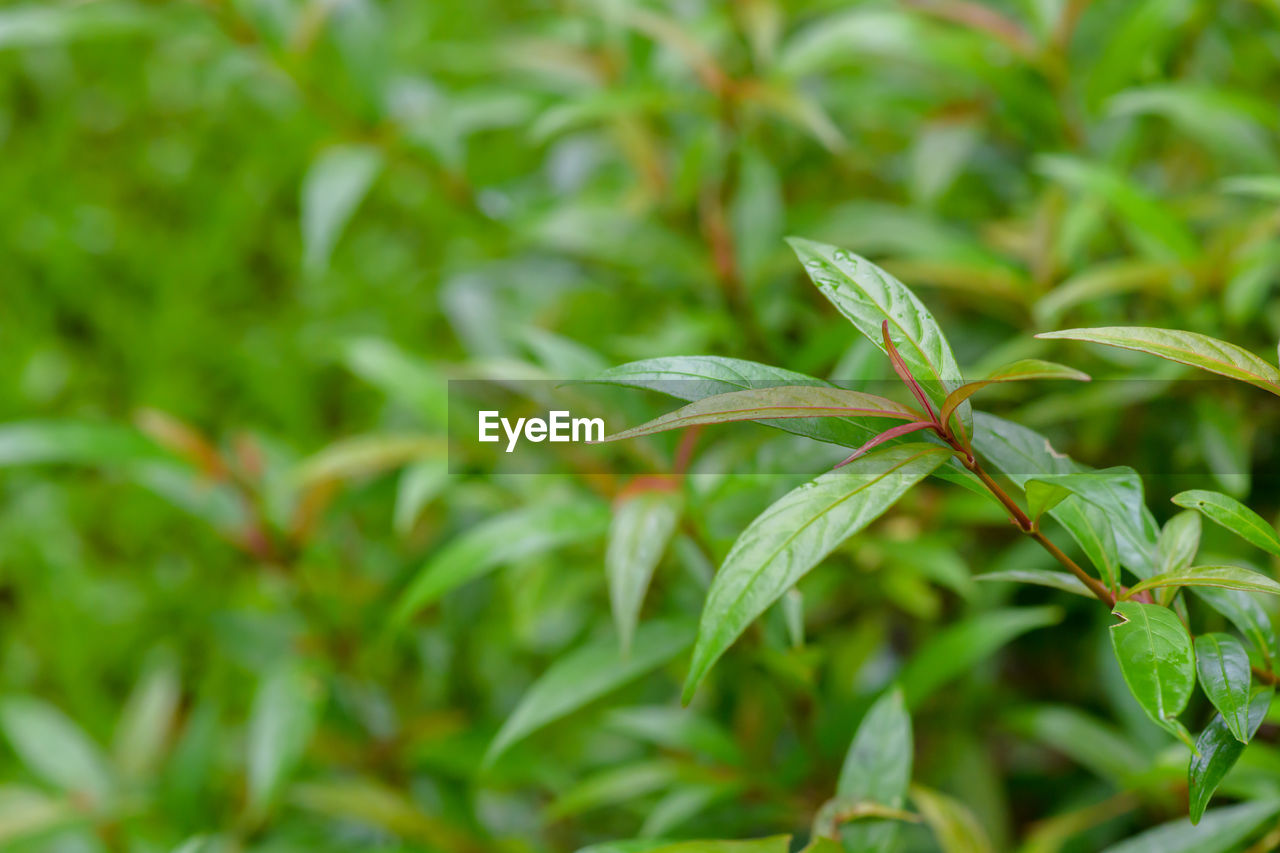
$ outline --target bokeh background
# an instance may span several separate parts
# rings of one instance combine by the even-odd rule
[[[677,702],[687,658],[669,632],[697,617],[709,575],[750,518],[831,454],[765,427],[701,435],[684,481],[636,487],[624,468],[564,455],[537,477],[448,472],[449,378],[574,380],[633,359],[694,353],[750,358],[828,378],[887,379],[886,367],[808,283],[783,238],[797,233],[871,256],[918,291],[973,374],[1018,357],[1053,357],[1115,382],[1009,391],[992,404],[1090,464],[1136,466],[1162,521],[1172,492],[1195,485],[1235,493],[1272,519],[1280,505],[1272,445],[1277,411],[1253,389],[1186,380],[1173,364],[1031,337],[1070,325],[1143,324],[1208,332],[1270,356],[1280,335],[1279,171],[1280,5],[1272,0],[908,0],[904,2],[567,2],[368,0],[89,0],[0,6],[0,691],[0,846],[37,851],[566,851],[615,838],[806,836],[870,698],[906,666],[926,673],[916,707],[916,779],[953,797],[996,849],[1089,850],[1183,812],[1186,782],[1118,680],[1096,609],[1049,592],[973,583],[979,571],[1043,565],[990,504],[944,484],[927,485],[825,563],[726,657],[688,711]],[[626,679],[567,675],[551,688],[562,708],[488,764],[484,753],[526,690],[559,660],[613,641],[604,563],[612,510],[637,490],[680,506],[644,605]],[[1230,796],[1280,795],[1280,752],[1261,742]],[[416,577],[445,560],[458,568],[456,584],[407,606]],[[669,471],[680,449],[666,438],[636,445],[649,468]],[[609,392],[595,401],[623,422],[636,415],[632,396]],[[919,826],[903,834],[909,849],[937,849]],[[994,621],[1015,598],[1031,619]]]

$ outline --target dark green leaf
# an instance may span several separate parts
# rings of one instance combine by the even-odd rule
[[[1199,736],[1188,766],[1189,804],[1190,820],[1193,825],[1198,824],[1210,799],[1228,772],[1244,752],[1245,744],[1233,734],[1222,715],[1218,713]],[[1274,690],[1268,687],[1255,690],[1247,707],[1246,742],[1253,737],[1265,717],[1274,695]]]
[[[1131,587],[1127,595],[1131,596],[1146,590],[1164,587],[1195,586],[1213,586],[1246,591],[1261,592],[1280,595],[1280,583],[1258,572],[1232,565],[1190,567],[1176,572],[1149,578]]]
[[[1195,683],[1195,658],[1191,638],[1183,625],[1171,610],[1157,605],[1122,600],[1112,612],[1123,621],[1111,627],[1112,643],[1125,680],[1139,704],[1151,719],[1191,746],[1191,738],[1177,718],[1189,700]]]
[[[1252,676],[1248,655],[1243,645],[1230,634],[1208,633],[1195,638],[1196,665],[1202,689],[1224,720],[1231,733],[1244,744],[1249,740],[1249,700]]]

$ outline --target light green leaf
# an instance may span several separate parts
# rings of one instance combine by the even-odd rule
[[[668,489],[648,489],[621,497],[614,507],[605,556],[605,569],[609,587],[611,607],[624,655],[629,651],[631,640],[652,575],[674,532],[680,516],[682,500],[679,492]]]
[[[717,659],[755,619],[842,542],[875,520],[909,489],[950,457],[950,449],[920,444],[906,444],[874,452],[841,469],[827,473],[785,495],[756,518],[740,536],[717,573],[706,599],[692,662],[683,695],[686,703]]]
[[[1280,537],[1273,526],[1269,524],[1259,515],[1237,500],[1224,494],[1205,490],[1187,490],[1176,495],[1171,499],[1176,505],[1197,510],[1212,521],[1235,533],[1254,545],[1275,555],[1280,555]]]
[[[1050,587],[1092,599],[1094,595],[1080,579],[1070,573],[1036,569],[1012,569],[989,572],[974,576],[974,580],[981,581],[1024,583]]]
[[[394,527],[399,534],[406,535],[411,531],[424,507],[443,490],[448,480],[448,467],[446,459],[442,456],[429,458],[408,466],[402,471],[398,479],[394,515]]]
[[[417,460],[434,451],[440,451],[441,440],[420,435],[370,434],[341,439],[303,460],[294,473],[300,484],[309,485],[324,481],[369,477],[400,467]]]
[[[248,808],[251,812],[260,815],[268,809],[303,755],[316,722],[322,697],[322,685],[295,662],[287,661],[273,668],[259,684],[249,717],[247,739]]]
[[[0,425],[0,467],[36,464],[114,465],[164,460],[169,456],[158,446],[136,429],[103,423],[52,420],[16,422]]]
[[[686,784],[665,794],[650,808],[638,833],[644,837],[660,837],[687,823],[713,805],[740,794],[745,784],[741,780]],[[684,849],[676,845],[675,849]]]
[[[613,710],[604,717],[604,726],[628,737],[650,742],[669,751],[686,752],[705,756],[727,765],[741,764],[743,760],[742,750],[729,733],[713,720],[682,708],[666,706],[640,706]]]
[[[776,387],[726,393],[702,399],[636,427],[608,436],[605,441],[617,441],[674,429],[739,421],[787,418],[865,417],[871,416],[910,421],[922,419],[922,415],[901,404],[883,397],[835,388],[795,386]]]
[[[1102,853],[1224,853],[1237,849],[1237,845],[1280,813],[1280,800],[1266,799],[1205,812],[1198,825],[1193,826],[1189,819],[1184,818],[1166,823],[1105,849]]]
[[[994,849],[981,823],[968,806],[956,799],[935,790],[914,784],[911,789],[911,799],[932,831],[942,853],[989,853]]]
[[[1053,509],[1064,500],[1072,495],[1071,490],[1048,479],[1033,479],[1026,482],[1025,487],[1025,494],[1030,518],[1037,521],[1046,513]],[[1107,562],[1107,567],[1113,566],[1118,559]],[[1112,551],[1115,545],[1112,539]]]
[[[0,10],[0,49],[38,47],[50,45],[64,45],[73,41],[128,35],[148,29],[150,20],[142,10],[131,6],[104,3],[60,5],[53,4],[29,3]]]
[[[84,820],[84,813],[70,798],[53,796],[45,791],[19,785],[5,784],[0,786],[0,844],[6,849],[20,849],[15,843],[31,836],[52,831]]]
[[[1242,567],[1229,565],[1191,567],[1178,571],[1152,577],[1131,587],[1125,597],[1131,597],[1146,590],[1164,587],[1191,586],[1210,586],[1280,595],[1280,583],[1265,575]]]
[[[135,777],[143,776],[157,766],[173,728],[181,694],[181,687],[175,662],[166,656],[162,656],[144,671],[126,702],[116,726],[112,751],[115,764],[124,774]]]
[[[342,344],[341,358],[344,366],[362,380],[378,388],[390,398],[422,416],[426,425],[436,431],[443,433],[447,424],[448,401],[446,380],[432,365],[410,354],[388,341],[371,337],[349,339]]]
[[[547,806],[547,818],[559,820],[594,809],[627,803],[674,786],[682,779],[681,766],[676,762],[664,759],[651,761],[635,762],[611,767],[586,777]]]
[[[1176,718],[1189,701],[1195,682],[1195,657],[1190,635],[1176,615],[1169,609],[1155,605],[1121,600],[1112,612],[1123,621],[1110,627],[1112,643],[1125,680],[1138,703],[1152,720],[1191,746],[1190,736]]]
[[[859,725],[845,758],[838,781],[837,794],[841,801],[874,803],[894,809],[902,809],[910,780],[913,758],[912,726],[901,689],[894,688],[879,698],[866,713]],[[898,832],[898,822],[893,820],[870,819],[856,821],[842,827],[841,836],[847,849],[859,850],[885,850],[892,847]]]
[[[1233,344],[1194,332],[1143,327],[1096,327],[1040,333],[1035,337],[1043,339],[1065,339],[1096,343],[1142,352],[1249,383],[1280,396],[1280,370],[1247,350]]]
[[[312,163],[304,179],[301,191],[301,224],[306,266],[318,272],[326,267],[335,243],[382,168],[382,154],[378,149],[367,145],[344,145],[327,148]]]
[[[1223,779],[1245,750],[1245,742],[1251,739],[1265,718],[1274,696],[1274,688],[1267,687],[1255,690],[1247,706],[1247,720],[1244,743],[1235,736],[1221,714],[1217,714],[1196,740],[1196,752],[1192,754],[1188,767],[1189,815],[1192,825],[1198,824],[1210,799]]]
[[[1231,635],[1222,633],[1207,633],[1195,638],[1196,664],[1202,690],[1222,716],[1230,732],[1244,744],[1249,740],[1249,704],[1252,676],[1248,654],[1241,642]]]
[[[961,372],[944,334],[928,310],[905,285],[873,263],[849,251],[799,238],[789,238],[789,242],[812,280],[827,299],[871,342],[885,352],[882,325],[887,320],[891,338],[912,375],[938,404],[961,383]],[[972,431],[972,419],[968,404],[962,404],[957,410],[963,435]]]
[[[1275,163],[1270,140],[1268,105],[1256,103],[1246,96],[1212,87],[1180,83],[1130,89],[1113,97],[1108,104],[1108,111],[1114,115],[1135,115],[1148,114],[1162,116],[1175,126],[1179,132],[1195,139],[1216,154],[1256,168],[1265,168]]]
[[[940,421],[945,424],[959,405],[984,387],[996,383],[1045,379],[1065,379],[1089,382],[1091,377],[1082,372],[1056,363],[1035,359],[1024,359],[1004,366],[994,371],[984,379],[965,383],[949,393],[945,399],[939,417]]]
[[[1201,533],[1200,515],[1189,510],[1174,515],[1165,525],[1160,534],[1157,551],[1161,574],[1166,574],[1184,569],[1192,563],[1198,550]]]
[[[624,656],[616,637],[590,643],[567,654],[554,663],[528,690],[503,725],[490,745],[484,759],[486,765],[490,764],[515,743],[554,721],[664,664],[688,648],[693,638],[692,629],[684,624],[655,620],[640,626],[636,631],[631,654]]]
[[[417,574],[395,605],[391,619],[393,625],[403,625],[417,612],[457,587],[478,577],[508,561],[548,551],[567,544],[592,539],[605,534],[609,521],[609,513],[604,505],[595,501],[543,502],[499,515],[472,527],[439,550]]]
[[[1280,176],[1272,174],[1260,174],[1258,175],[1241,175],[1224,178],[1219,185],[1224,192],[1253,197],[1269,201],[1280,201]]]
[[[1060,622],[1063,614],[1060,608],[1049,606],[1004,609],[984,612],[956,623],[931,637],[919,647],[898,676],[908,708],[916,708],[939,687],[970,669],[1016,637],[1031,630]]]
[[[113,792],[114,783],[106,759],[99,748],[84,731],[58,709],[38,699],[14,695],[0,702],[0,725],[18,757],[31,773],[65,793],[88,797],[94,807],[101,806]]]

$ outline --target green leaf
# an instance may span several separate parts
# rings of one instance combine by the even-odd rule
[[[715,662],[756,617],[760,615],[836,547],[880,516],[904,493],[950,457],[950,449],[920,444],[907,444],[885,449],[864,457],[846,467],[825,474],[785,495],[756,518],[737,540],[714,579],[704,607],[694,654],[683,694],[686,703]]]
[[[1192,825],[1189,819],[1180,819],[1166,823],[1105,849],[1102,853],[1224,853],[1237,849],[1237,845],[1280,813],[1280,799],[1266,799],[1205,812],[1198,825]]]
[[[1045,379],[1068,379],[1078,381],[1090,381],[1090,377],[1082,372],[1056,363],[1035,359],[1024,359],[1004,366],[994,371],[984,379],[965,383],[949,393],[944,401],[939,417],[940,421],[945,424],[959,405],[984,387],[996,383]]]
[[[844,760],[837,787],[837,795],[842,801],[875,803],[895,809],[903,806],[910,781],[913,758],[912,726],[901,689],[895,688],[886,693],[875,702],[863,717]],[[858,850],[883,850],[891,848],[898,831],[898,822],[891,820],[870,819],[856,821],[843,827],[840,832],[846,848]]]
[[[87,797],[93,806],[100,806],[112,794],[114,783],[106,759],[99,748],[81,728],[55,707],[35,698],[14,696],[0,702],[0,725],[18,757],[31,773],[65,793]]]
[[[1190,697],[1195,683],[1195,658],[1191,638],[1177,616],[1169,609],[1155,605],[1121,600],[1112,612],[1123,621],[1110,628],[1113,647],[1125,680],[1138,703],[1152,720],[1191,746],[1190,736],[1177,719]]]
[[[287,778],[298,764],[309,742],[319,713],[322,691],[320,683],[296,662],[286,661],[274,667],[259,684],[250,714],[246,742],[247,751],[248,807],[253,814],[262,814],[275,800]]]
[[[616,441],[664,431],[702,425],[742,421],[787,418],[863,417],[871,416],[909,421],[920,420],[923,415],[899,403],[879,396],[841,389],[807,386],[782,386],[727,393],[705,398],[636,427],[608,436],[605,441]]]
[[[1258,175],[1241,175],[1224,178],[1220,183],[1220,187],[1223,192],[1247,196],[1270,201],[1280,201],[1280,176],[1272,174],[1260,174]]]
[[[950,680],[967,671],[1016,637],[1031,630],[1058,623],[1063,615],[1060,608],[1049,606],[994,610],[979,614],[956,623],[931,637],[919,647],[901,672],[898,681],[902,687],[908,708],[915,708],[937,689]]]
[[[1193,594],[1228,619],[1265,658],[1270,659],[1280,654],[1280,644],[1269,614],[1250,592],[1217,587],[1197,586],[1189,588]]]
[[[1280,370],[1247,350],[1233,344],[1194,332],[1143,327],[1099,327],[1041,333],[1035,336],[1042,339],[1065,339],[1097,343],[1120,348],[1142,352],[1249,383],[1280,396]]]
[[[681,766],[672,760],[662,759],[613,766],[585,778],[554,800],[547,808],[547,818],[559,820],[594,809],[622,804],[670,788],[681,780]]]
[[[143,10],[125,5],[103,4],[61,6],[50,4],[29,3],[0,10],[0,49],[37,47],[51,45],[65,45],[74,41],[129,35],[150,28],[151,20]]]
[[[176,663],[165,655],[144,670],[126,703],[116,726],[112,750],[114,762],[125,775],[141,777],[153,770],[158,765],[174,726],[181,696],[181,688]]]
[[[1244,744],[1249,741],[1249,704],[1252,676],[1248,654],[1241,642],[1227,633],[1207,633],[1195,638],[1196,665],[1202,689],[1213,705],[1221,714],[1232,734]]]
[[[0,425],[0,467],[36,464],[116,465],[163,460],[169,457],[161,448],[136,429],[103,423],[72,421],[25,421]]]
[[[1062,487],[1101,510],[1106,524],[1114,533],[1116,550],[1122,563],[1142,578],[1156,573],[1155,553],[1158,542],[1158,528],[1145,503],[1141,478],[1131,467],[1114,467],[1106,469],[1082,471],[1069,474],[1041,476],[1034,479],[1047,484]],[[1110,587],[1119,578],[1108,578]]]
[[[1269,524],[1258,514],[1232,497],[1216,492],[1204,490],[1187,490],[1176,495],[1171,499],[1176,505],[1197,510],[1210,520],[1237,534],[1252,544],[1275,555],[1280,555],[1280,537],[1273,526]]]
[[[993,848],[984,828],[971,809],[957,799],[920,785],[914,785],[911,789],[911,799],[932,831],[942,853],[989,853]]]
[[[892,339],[912,375],[938,404],[960,384],[961,373],[947,340],[929,311],[907,287],[873,263],[849,251],[799,238],[788,238],[789,242],[812,280],[827,299],[867,338],[884,352],[882,325],[887,320]],[[972,430],[972,418],[967,403],[957,409],[963,435]]]
[[[382,167],[383,157],[378,149],[367,145],[334,146],[322,152],[311,165],[304,179],[300,199],[303,241],[306,266],[313,271],[322,271],[327,265],[334,245]]]
[[[484,763],[488,766],[515,743],[554,721],[664,664],[688,648],[693,638],[693,631],[684,624],[656,620],[640,626],[636,631],[631,654],[624,656],[616,636],[590,643],[567,654],[554,663],[528,690],[500,729],[486,752]]]
[[[667,489],[648,489],[624,496],[615,504],[609,530],[605,558],[605,567],[613,615],[624,655],[628,652],[644,599],[654,571],[668,544],[679,520],[682,502],[680,492]]]
[[[4,845],[4,849],[22,849],[15,842],[82,822],[84,817],[82,809],[70,798],[51,795],[45,791],[30,787],[4,783],[0,788],[0,845]]]
[[[1025,487],[1025,493],[1029,515],[1033,520],[1037,520],[1073,494],[1070,489],[1046,479],[1034,479],[1026,482]],[[1108,562],[1107,567],[1113,566],[1119,557]]]
[[[1229,565],[1191,567],[1178,571],[1152,577],[1131,587],[1125,597],[1131,597],[1143,591],[1163,587],[1192,586],[1210,586],[1280,595],[1280,583],[1265,575],[1242,567]]]
[[[1151,763],[1134,745],[1131,738],[1108,724],[1076,708],[1068,706],[1037,706],[1015,709],[1005,720],[1013,731],[1042,743],[1066,755],[1102,778],[1124,785],[1144,771]]]
[[[1113,97],[1107,105],[1108,112],[1117,116],[1148,114],[1164,116],[1179,132],[1197,140],[1210,150],[1226,158],[1234,159],[1247,166],[1265,168],[1274,164],[1275,157],[1270,144],[1268,105],[1255,103],[1241,94],[1207,86],[1184,83],[1172,83],[1128,90]]]
[[[1198,550],[1201,534],[1200,515],[1191,511],[1184,511],[1173,516],[1165,525],[1160,534],[1157,551],[1161,575],[1186,569],[1193,561]]]
[[[595,501],[544,502],[499,515],[472,527],[439,550],[417,574],[395,605],[391,619],[392,625],[403,625],[417,612],[457,587],[482,575],[508,561],[548,551],[567,544],[593,539],[605,533],[609,522],[609,513],[604,505]]]
[[[982,412],[975,414],[974,449],[1018,486],[1025,488],[1032,479],[1087,470],[1067,456],[1054,450],[1048,439],[1033,430]],[[1046,511],[1067,529],[1103,577],[1119,577],[1119,558],[1116,546],[1116,537],[1103,510],[1079,497],[1072,495]]]
[[[1198,824],[1210,799],[1228,772],[1244,752],[1246,742],[1252,738],[1264,719],[1274,696],[1274,690],[1269,687],[1255,690],[1247,706],[1247,724],[1244,731],[1245,743],[1236,737],[1221,714],[1217,714],[1196,740],[1196,752],[1192,755],[1188,766],[1189,808],[1190,823]]]
[[[1012,569],[989,572],[974,576],[974,581],[1010,582],[1031,584],[1049,587],[1093,599],[1094,595],[1080,579],[1070,573],[1036,569]]]

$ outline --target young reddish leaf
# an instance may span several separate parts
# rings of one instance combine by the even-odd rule
[[[880,445],[899,437],[917,431],[934,427],[934,423],[930,421],[920,421],[894,427],[882,433],[854,451],[851,455],[835,465],[835,469],[849,464]]]

